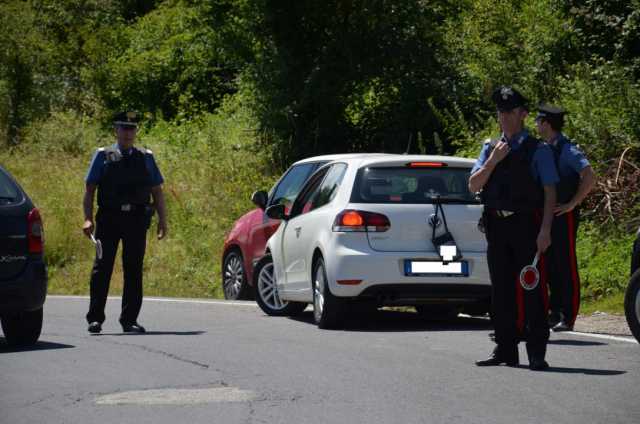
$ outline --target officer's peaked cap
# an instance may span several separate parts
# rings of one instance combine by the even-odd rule
[[[562,119],[567,112],[563,109],[559,107],[542,102],[538,106],[537,111],[538,109],[538,113],[535,119],[545,118],[558,119]]]
[[[132,127],[137,127],[139,120],[139,113],[132,111],[123,111],[115,114],[113,118],[113,124],[117,126]]]
[[[507,86],[502,86],[493,91],[492,98],[496,106],[499,111],[506,112],[518,107],[522,107],[527,108],[527,99],[519,92],[515,89],[511,87]]]

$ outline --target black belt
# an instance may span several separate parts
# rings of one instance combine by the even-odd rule
[[[140,212],[144,212],[152,208],[148,205],[124,204],[118,206],[114,206],[106,207],[100,206],[99,208],[104,211],[111,212],[122,212],[127,213]]]
[[[507,210],[493,209],[489,209],[488,211],[489,215],[501,218],[506,218],[511,216],[515,214],[517,212]]]

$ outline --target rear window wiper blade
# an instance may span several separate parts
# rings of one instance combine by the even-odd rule
[[[438,198],[430,198],[431,201],[442,203],[459,203],[472,204],[479,203],[477,200],[473,199],[464,199],[446,198],[440,197]]]
[[[7,200],[12,201],[17,199],[14,197],[4,196],[0,196],[0,200]]]

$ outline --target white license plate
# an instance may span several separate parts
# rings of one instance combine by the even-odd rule
[[[405,275],[410,276],[468,276],[469,272],[468,261],[454,261],[446,263],[441,261],[409,260],[405,260]]]

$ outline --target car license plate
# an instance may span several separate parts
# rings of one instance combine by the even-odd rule
[[[406,259],[404,264],[405,274],[407,276],[434,276],[457,277],[468,277],[469,273],[469,266],[467,261],[454,261],[445,263],[441,261],[433,260],[410,260]]]

